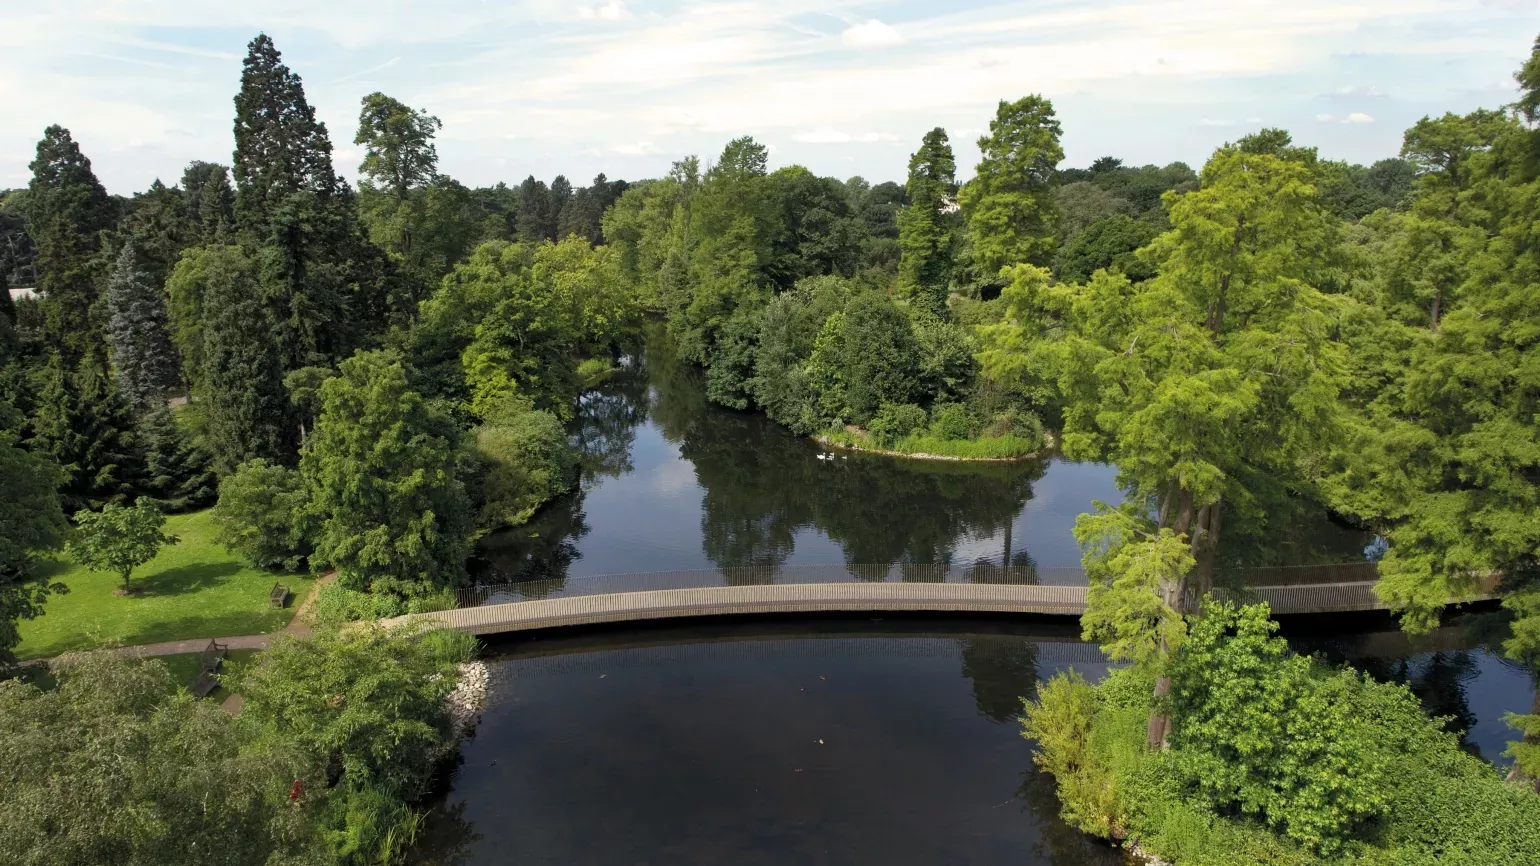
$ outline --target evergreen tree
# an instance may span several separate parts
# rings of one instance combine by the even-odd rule
[[[282,382],[284,374],[279,344],[273,339],[274,328],[271,314],[259,295],[252,263],[239,248],[226,246],[208,249],[202,303],[202,366],[199,377],[199,390],[208,419],[210,445],[217,466],[226,474],[248,459],[263,458],[279,464],[292,464],[295,456],[295,425],[291,423],[289,399]]]
[[[546,207],[546,222],[550,233],[548,237],[554,242],[563,239],[566,235],[561,232],[560,219],[561,215],[571,204],[574,198],[574,192],[570,181],[563,175],[557,175],[552,182]]]
[[[1050,185],[1064,153],[1060,144],[1060,126],[1050,101],[1035,94],[1012,103],[1001,101],[989,133],[978,140],[981,157],[975,176],[963,189],[958,197],[969,224],[974,259],[984,279],[993,279],[1003,267],[1017,263],[1045,264],[1053,252],[1059,216]]]
[[[64,479],[58,490],[66,512],[132,499],[139,493],[143,478],[143,461],[136,439],[133,412],[113,386],[112,380],[93,358],[86,358],[72,375],[67,372],[61,357],[55,354],[45,370],[36,414],[32,420],[32,437],[28,443],[29,449],[47,456],[63,470]]]
[[[129,240],[135,246],[138,265],[148,279],[150,285],[158,291],[164,286],[167,277],[183,251],[197,241],[197,227],[189,217],[183,192],[175,187],[167,187],[157,178],[147,192],[135,196],[131,204],[133,210],[124,221]]]
[[[113,203],[95,176],[89,162],[66,129],[56,125],[46,129],[30,167],[34,175],[29,185],[28,232],[37,248],[38,288],[43,298],[45,340],[71,363],[103,346],[104,315],[99,302],[97,258],[101,233],[112,226],[115,216]]]
[[[341,363],[340,374],[321,385],[322,410],[301,462],[311,507],[318,520],[313,561],[337,567],[342,584],[350,588],[412,597],[458,582],[463,574],[473,523],[471,504],[456,472],[460,432],[450,418],[408,387],[404,366],[390,353],[368,351]]]
[[[211,469],[211,459],[208,453],[178,425],[166,402],[157,402],[141,416],[138,429],[145,457],[144,491],[160,502],[166,511],[175,513],[208,506],[214,502],[218,483]]]
[[[122,249],[108,283],[107,296],[109,315],[108,333],[119,392],[135,407],[144,407],[160,402],[161,396],[178,383],[177,353],[171,342],[164,294],[142,270],[137,258],[137,247],[131,242]]]
[[[188,217],[195,229],[199,242],[206,245],[230,242],[233,233],[235,193],[230,181],[229,169],[222,165],[194,160],[184,171],[181,184]]]
[[[899,270],[899,289],[915,302],[939,316],[945,316],[953,253],[953,219],[947,211],[954,203],[952,198],[956,195],[955,160],[945,130],[937,127],[925,135],[920,149],[911,156],[907,186],[909,206],[900,211],[897,220],[901,256]]]
[[[42,613],[43,603],[50,592],[65,589],[60,585],[34,579],[33,567],[36,556],[58,549],[63,543],[68,526],[60,506],[57,488],[61,472],[42,455],[21,448],[16,431],[23,419],[8,403],[0,401],[0,478],[5,479],[5,495],[0,498],[0,674],[13,659],[12,650],[19,640],[16,624],[19,619],[30,619]]]
[[[538,243],[543,240],[554,240],[555,228],[551,214],[551,194],[545,183],[537,180],[531,175],[519,186],[519,202],[516,215],[515,228],[517,239],[525,243]]]
[[[385,286],[381,274],[360,273],[367,247],[354,220],[351,192],[333,171],[329,134],[306,99],[300,78],[284,65],[270,37],[261,34],[251,42],[243,68],[241,89],[236,98],[234,173],[236,185],[236,223],[246,243],[257,250],[261,289],[274,318],[274,335],[286,370],[344,355],[357,333],[383,321],[383,304],[373,295]]]

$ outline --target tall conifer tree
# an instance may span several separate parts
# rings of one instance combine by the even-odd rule
[[[28,448],[48,456],[63,469],[64,479],[58,491],[66,512],[133,499],[143,478],[142,456],[136,445],[134,415],[94,356],[86,358],[72,375],[68,372],[61,357],[54,355],[46,370]]]
[[[956,193],[955,160],[945,129],[937,127],[925,135],[920,149],[910,158],[907,192],[910,203],[898,216],[900,259],[900,289],[917,303],[944,317],[952,267],[954,217],[947,211]]]
[[[229,168],[218,164],[194,160],[184,171],[181,185],[189,219],[194,227],[199,242],[206,245],[229,242],[233,234],[235,193],[230,181]]]
[[[99,271],[97,263],[101,232],[113,226],[115,208],[69,131],[56,125],[48,127],[37,147],[36,159],[30,165],[33,175],[30,185],[28,231],[37,247],[38,288],[43,297],[45,339],[71,363],[103,345],[104,312],[99,302]]]
[[[149,277],[139,263],[136,246],[131,242],[121,250],[108,284],[107,299],[109,314],[108,332],[118,389],[131,405],[140,408],[153,406],[179,381],[177,353],[171,341],[164,293]]]
[[[361,286],[367,294],[380,288],[381,279],[360,279],[356,264],[365,246],[354,217],[351,190],[333,171],[329,134],[306,99],[300,78],[285,66],[271,39],[264,34],[251,41],[243,69],[240,91],[236,97],[234,172],[236,187],[236,223],[245,243],[257,250],[262,293],[273,315],[274,333],[285,369],[293,369],[345,356],[357,332],[383,313],[374,298],[357,296]]]
[[[209,438],[216,465],[226,474],[245,461],[260,457],[280,464],[293,464],[296,450],[288,396],[284,388],[281,349],[271,337],[274,329],[271,314],[258,294],[253,264],[237,246],[209,247],[203,275],[202,366],[198,381],[209,423]]]

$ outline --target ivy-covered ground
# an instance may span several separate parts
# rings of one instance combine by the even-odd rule
[[[250,566],[217,543],[212,510],[168,516],[164,532],[179,537],[179,543],[165,548],[153,560],[135,571],[131,583],[139,592],[127,597],[114,594],[122,582],[117,574],[85,570],[62,557],[41,566],[52,580],[66,584],[70,592],[49,597],[43,617],[20,623],[21,642],[16,653],[22,659],[47,657],[68,651],[119,645],[134,645],[192,638],[270,633],[285,627],[312,584],[310,575],[278,575]],[[283,610],[272,609],[267,596],[276,581],[289,583],[294,596]]]

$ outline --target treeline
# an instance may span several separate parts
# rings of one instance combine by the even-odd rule
[[[1136,281],[1154,276],[1153,264],[1136,253],[1170,228],[1162,196],[1196,190],[1200,178],[1185,165],[1129,167],[1108,156],[1086,169],[1061,169],[1060,126],[1047,99],[1030,97],[998,107],[972,181],[960,185],[950,140],[942,128],[928,133],[911,159],[906,185],[817,177],[799,165],[768,171],[766,148],[750,138],[734,140],[708,168],[694,157],[676,163],[667,178],[634,184],[604,218],[605,233],[642,302],[662,312],[685,357],[707,368],[707,392],[717,404],[759,409],[800,432],[961,456],[1011,456],[1038,449],[1048,405],[978,374],[976,326],[999,320],[1004,267],[1026,262],[1049,267],[1057,280],[1078,283],[1100,269],[1116,269]],[[1368,168],[1318,160],[1322,205],[1344,219],[1400,205],[1411,191],[1412,164],[1389,158]],[[842,434],[845,424],[863,428],[854,440]],[[1004,440],[979,449],[980,440]]]
[[[67,130],[51,126],[38,145],[31,185],[0,198],[0,277],[31,283],[37,293],[0,309],[0,396],[6,408],[3,446],[37,478],[38,498],[18,509],[49,516],[1,565],[6,622],[38,613],[48,586],[30,579],[32,558],[57,546],[67,530],[60,515],[148,500],[173,512],[218,504],[227,544],[263,567],[339,569],[342,579],[335,605],[356,614],[443,603],[440,591],[462,580],[470,541],[481,532],[522,520],[574,481],[574,458],[563,427],[583,382],[602,374],[639,315],[601,238],[601,217],[627,185],[601,176],[579,189],[563,178],[471,190],[438,171],[434,139],[441,122],[380,93],[363,97],[356,138],[365,153],[356,190],[333,170],[331,138],[270,39],[261,35],[251,43],[235,102],[235,149],[231,166],[194,161],[175,187],[159,182],[132,198],[109,196]]]

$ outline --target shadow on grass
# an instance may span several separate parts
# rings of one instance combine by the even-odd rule
[[[17,649],[17,655],[24,660],[58,655],[68,651],[161,643],[180,640],[206,641],[210,639],[280,632],[288,620],[275,610],[255,611],[233,611],[221,614],[198,615],[161,619],[132,627],[107,639],[103,632],[98,630],[71,633],[56,640],[31,642]]]
[[[244,570],[237,562],[199,563],[168,568],[155,573],[131,580],[131,584],[141,596],[175,596],[209,589],[222,584],[223,580]]]

